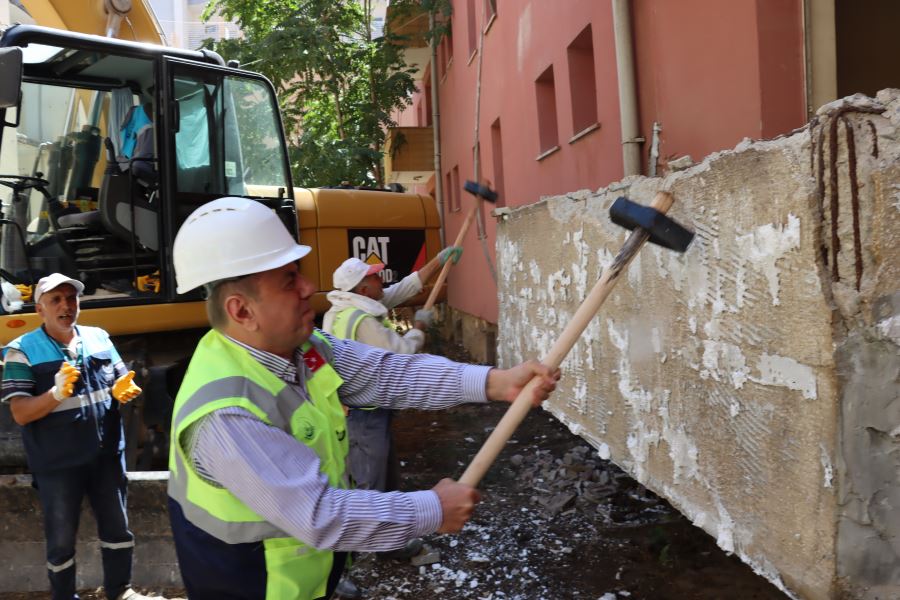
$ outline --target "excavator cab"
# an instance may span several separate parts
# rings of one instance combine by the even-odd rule
[[[287,224],[297,231],[283,131],[272,86],[262,76],[226,67],[215,53],[187,51],[21,25],[8,29],[0,39],[0,46],[22,49],[21,98],[4,127],[0,179],[3,223],[0,227],[0,278],[24,293],[21,310],[28,312],[27,286],[50,272],[59,271],[85,282],[82,308],[181,302],[198,298],[177,296],[168,255],[174,235],[184,218],[201,204],[222,196],[252,196],[281,212]]]

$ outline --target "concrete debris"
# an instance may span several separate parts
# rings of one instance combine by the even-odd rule
[[[439,550],[432,547],[427,544],[425,544],[419,554],[411,558],[410,561],[413,566],[421,566],[439,563],[441,559],[441,555]]]
[[[693,166],[694,162],[690,155],[686,155],[673,160],[668,161],[668,166],[671,171],[677,171],[684,170],[692,166]]]
[[[622,474],[617,466],[603,459],[585,440],[575,437],[557,421],[547,424],[538,412],[526,419],[517,433],[518,444],[495,464],[480,484],[485,499],[459,533],[429,536],[425,543],[440,550],[440,562],[425,566],[377,559],[373,553],[359,555],[351,575],[368,597],[386,600],[414,600],[425,597],[446,600],[546,600],[561,598],[599,599],[605,593],[631,591],[633,598],[656,598],[649,590],[658,589],[662,580],[674,588],[674,580],[694,571],[679,557],[680,570],[661,565],[660,556],[684,557],[687,546],[696,554],[696,547],[717,551],[714,541],[698,530],[701,545],[687,544],[681,531],[696,530],[662,501],[650,500],[641,485]],[[728,588],[705,596],[692,596],[698,600],[715,600],[736,595],[727,593],[738,584],[725,577]],[[696,561],[705,568],[720,554],[705,552]],[[456,462],[443,449],[435,451],[442,469],[449,462]],[[410,423],[410,430],[419,427],[414,416],[399,416],[398,424]],[[759,600],[777,600],[780,595],[759,594]],[[422,479],[429,482],[443,473],[437,471]],[[554,472],[553,482],[543,478],[543,471]],[[646,569],[641,568],[642,556],[651,556]],[[749,569],[745,569],[755,583],[760,579]],[[721,560],[732,566],[733,560],[722,555]],[[460,443],[462,453],[473,451]],[[555,514],[546,508],[556,503]],[[624,575],[620,564],[629,565]]]
[[[548,450],[536,449],[533,455],[517,454],[510,458],[509,464],[514,470],[513,475],[527,484],[533,493],[530,497],[531,503],[540,506],[549,516],[561,516],[571,509],[606,517],[608,523],[639,519],[643,510],[654,510],[659,503],[658,497],[629,478],[613,464],[598,457],[590,446],[584,445],[572,449],[559,458],[553,456]],[[625,511],[623,504],[630,505],[629,509]]]
[[[575,499],[576,495],[572,493],[559,493],[548,499],[543,499],[539,500],[544,506],[547,511],[552,515],[558,514],[564,509],[569,506],[571,502]]]

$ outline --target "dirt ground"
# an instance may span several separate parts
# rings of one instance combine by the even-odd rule
[[[371,554],[360,555],[352,571],[355,582],[366,591],[366,598],[406,600],[429,598],[498,600],[579,598],[603,600],[627,599],[780,599],[786,596],[740,561],[719,549],[712,538],[609,462],[600,459],[594,450],[543,410],[532,411],[480,485],[485,498],[460,535],[432,535],[425,542],[440,552],[440,563],[418,567],[406,562],[383,560]],[[458,477],[504,412],[504,405],[493,403],[488,406],[465,406],[442,412],[404,411],[394,421],[399,456],[404,465],[404,489],[428,488],[443,476]]]
[[[416,567],[408,561],[384,560],[372,554],[359,554],[351,573],[369,600],[548,600],[571,599],[610,600],[655,600],[784,599],[784,595],[739,560],[718,548],[712,538],[608,461],[601,460],[593,449],[544,410],[532,410],[480,485],[484,497],[475,514],[459,535],[428,535],[426,544],[440,553],[440,562]],[[491,403],[486,406],[464,406],[440,412],[402,411],[394,422],[404,490],[431,488],[442,477],[458,478],[504,412],[505,404]],[[2,600],[45,600],[49,593],[0,594]],[[146,590],[142,592],[184,598],[184,590]],[[96,589],[81,592],[82,599],[99,600],[105,597]],[[442,353],[462,359],[459,349],[445,348]]]

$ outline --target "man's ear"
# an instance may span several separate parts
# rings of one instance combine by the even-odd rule
[[[248,298],[241,294],[232,294],[225,299],[224,303],[224,307],[229,319],[242,328],[248,331],[256,331],[258,327],[254,308],[250,303]]]

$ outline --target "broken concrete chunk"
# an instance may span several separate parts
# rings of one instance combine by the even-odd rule
[[[690,155],[687,155],[671,160],[667,163],[671,171],[678,171],[686,169],[692,166],[694,163]]]
[[[419,566],[440,563],[440,550],[433,548],[427,544],[425,544],[422,549],[417,555],[412,557],[410,561],[413,566]]]
[[[575,494],[567,493],[560,493],[552,497],[544,506],[551,515],[556,515],[568,506],[575,498]]]

